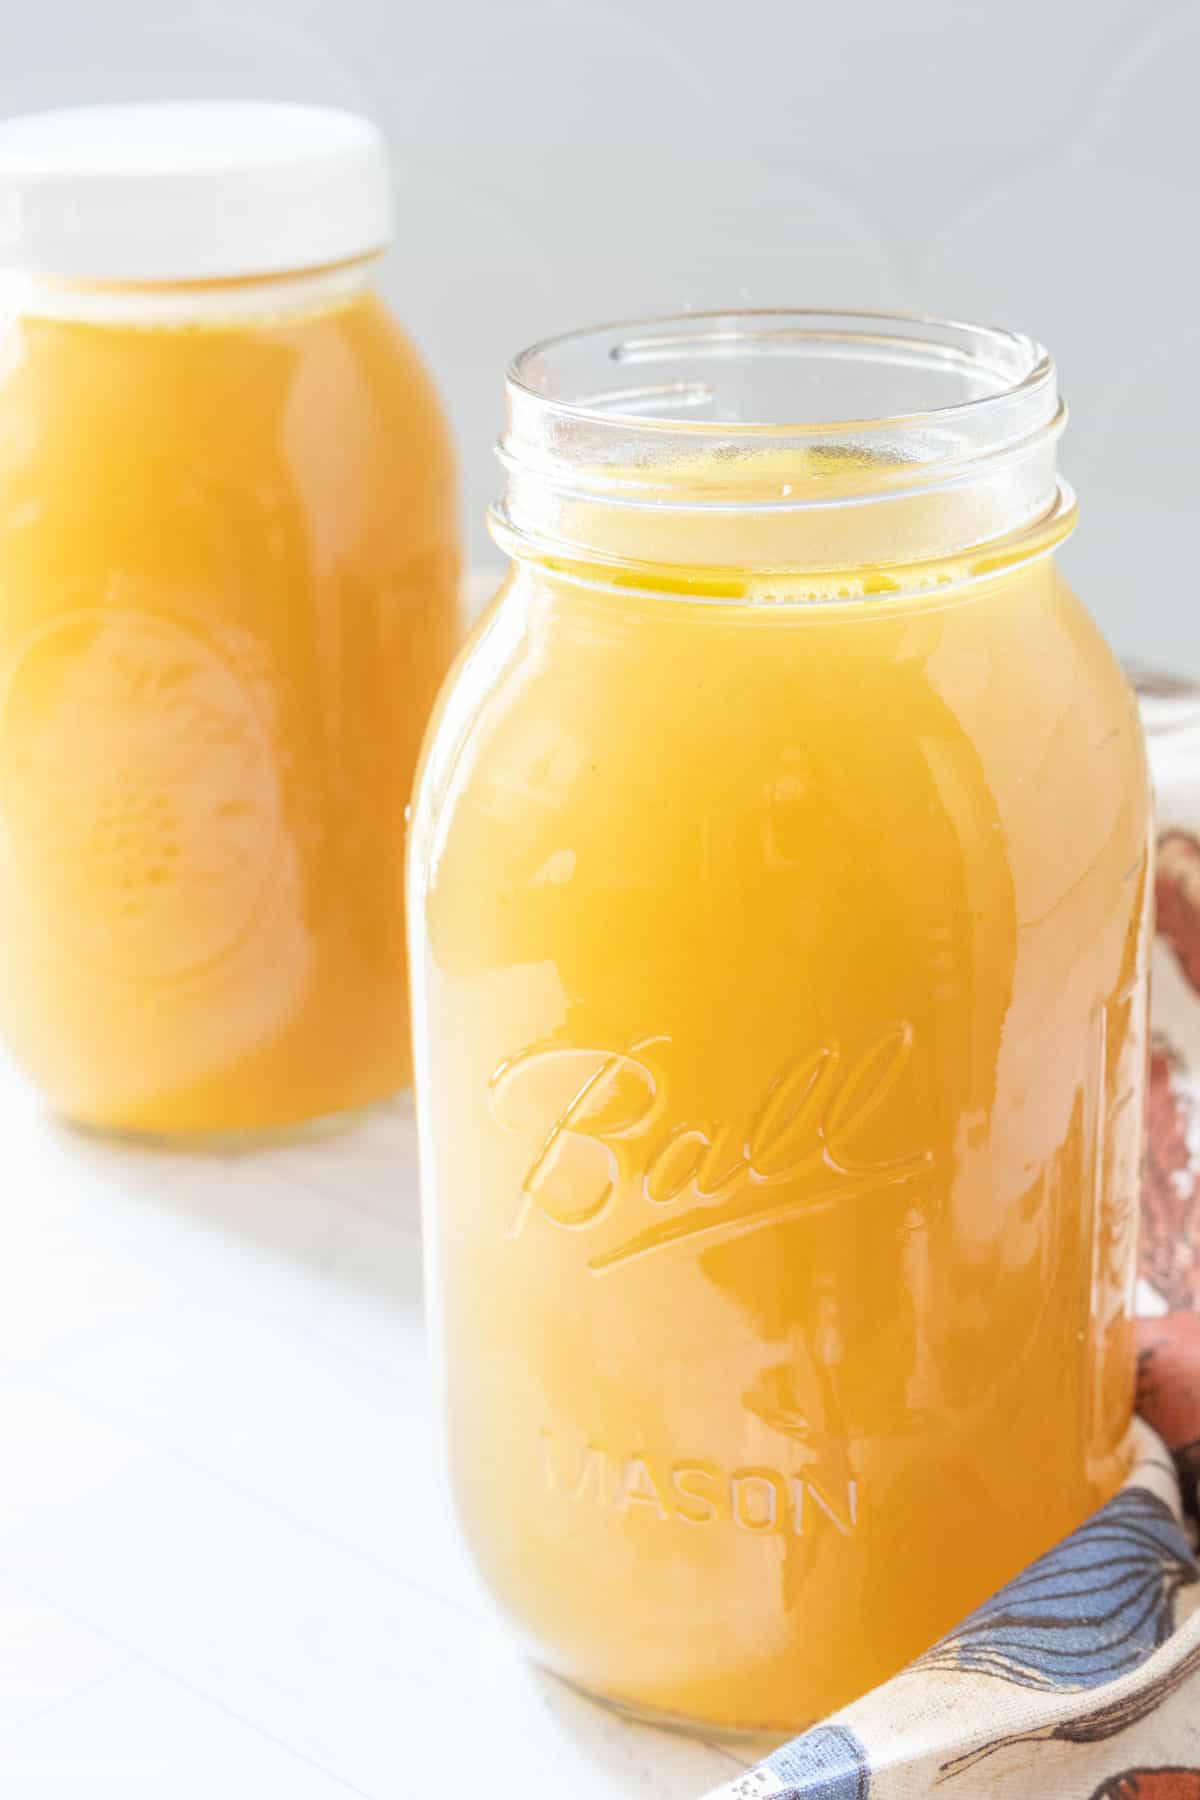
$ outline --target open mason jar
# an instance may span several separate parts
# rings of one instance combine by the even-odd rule
[[[593,1692],[646,1716],[746,1731],[792,1730],[887,1677],[1115,1491],[1128,1469],[1135,1360],[1130,1315],[1145,1052],[1149,812],[1142,732],[1125,678],[1052,560],[1076,513],[1055,466],[1063,414],[1051,359],[1025,336],[913,318],[783,312],[683,317],[581,333],[527,351],[511,368],[502,452],[509,484],[493,526],[513,568],[440,702],[418,782],[409,881],[417,1082],[436,1320],[456,1504],[480,1570],[542,1663]]]

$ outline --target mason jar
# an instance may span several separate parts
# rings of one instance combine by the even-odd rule
[[[409,890],[417,1084],[435,1325],[456,1509],[483,1577],[542,1665],[619,1706],[655,1719],[750,1732],[793,1730],[889,1676],[1115,1491],[1131,1463],[1133,1254],[1145,1053],[1149,816],[1143,741],[1129,686],[1053,560],[1076,510],[1055,463],[1064,416],[1050,356],[1020,334],[897,316],[763,312],[655,320],[574,334],[525,352],[510,368],[502,456],[509,480],[492,528],[512,567],[438,704],[414,801]]]
[[[447,426],[425,367],[374,287],[390,228],[386,157],[375,127],[354,115],[300,107],[232,103],[88,108],[4,121],[0,136],[0,1034],[56,1111],[90,1127],[176,1138],[274,1130],[356,1110],[406,1085],[410,1071],[402,892],[405,810],[424,725],[459,639],[455,471]]]

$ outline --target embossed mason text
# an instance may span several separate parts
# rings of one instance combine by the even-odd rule
[[[592,1441],[569,1449],[549,1430],[541,1432],[542,1474],[545,1491],[579,1505],[694,1526],[726,1524],[753,1535],[803,1535],[823,1529],[850,1538],[858,1529],[860,1507],[859,1482],[850,1476],[831,1483],[810,1471],[797,1474],[758,1464],[726,1470],[707,1457],[663,1457],[644,1452],[616,1455]]]

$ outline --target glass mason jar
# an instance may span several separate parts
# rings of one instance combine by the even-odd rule
[[[1128,1470],[1134,1374],[1131,1305],[1145,1041],[1149,812],[1142,734],[1126,680],[1052,560],[1076,513],[1054,463],[1063,414],[1051,359],[1023,336],[920,319],[786,312],[684,317],[577,334],[526,352],[509,373],[503,456],[509,484],[493,526],[513,568],[438,704],[414,804],[409,890],[419,1112],[436,1319],[456,1505],[480,1570],[542,1664],[618,1705],[652,1717],[748,1731],[790,1731],[888,1676],[1112,1493]]]
[[[173,1136],[272,1129],[359,1107],[404,1086],[410,1075],[402,898],[404,813],[424,725],[459,638],[455,475],[446,422],[418,356],[371,286],[389,227],[384,151],[374,127],[348,115],[292,107],[179,105],[86,110],[7,121],[0,138],[0,1033],[58,1111],[90,1126]]]

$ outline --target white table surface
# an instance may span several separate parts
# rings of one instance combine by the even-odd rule
[[[626,1724],[528,1667],[489,1610],[453,1537],[436,1469],[423,1331],[412,1103],[402,1100],[343,1136],[230,1155],[186,1154],[110,1144],[55,1125],[15,1074],[0,1062],[0,1792],[6,1800],[387,1800],[459,1800],[486,1791],[491,1800],[691,1800],[732,1775],[751,1754]]]

